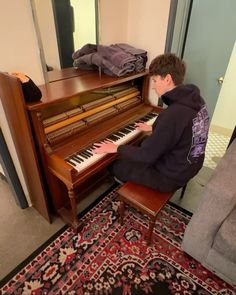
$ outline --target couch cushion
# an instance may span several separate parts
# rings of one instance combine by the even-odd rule
[[[213,245],[213,248],[231,261],[236,263],[236,205],[226,218],[219,229],[215,237]]]

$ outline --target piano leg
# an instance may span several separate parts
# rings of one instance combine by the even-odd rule
[[[77,231],[80,224],[79,225],[79,221],[77,217],[77,210],[76,201],[76,197],[75,193],[73,189],[68,189],[68,193],[70,201],[71,207],[72,220],[71,224],[73,228],[73,229]]]
[[[70,202],[71,209],[70,210],[65,208],[65,207],[60,208],[58,211],[59,214],[66,223],[72,227],[75,232],[79,232],[82,228],[83,227],[83,223],[79,221],[78,216],[77,218],[77,213],[76,196],[75,192],[72,188],[68,188],[68,194]]]

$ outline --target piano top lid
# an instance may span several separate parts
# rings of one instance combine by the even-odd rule
[[[90,74],[91,72],[91,70],[83,70],[83,71],[79,69],[75,69],[74,67],[70,67],[68,68],[64,68],[64,69],[48,71],[47,76],[48,74],[48,79],[49,83],[70,78],[83,75],[86,74]]]
[[[87,71],[79,70],[79,75],[74,77],[56,81],[49,83],[41,85],[39,87],[42,93],[42,97],[39,102],[29,103],[27,105],[27,109],[32,110],[40,109],[45,107],[45,105],[58,103],[73,97],[78,94],[84,93],[90,91],[97,90],[95,89],[110,87],[116,85],[144,76],[148,76],[148,70],[138,73],[122,77],[114,77],[103,74],[99,77],[99,71]]]

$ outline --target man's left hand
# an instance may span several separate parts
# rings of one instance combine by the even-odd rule
[[[118,146],[112,142],[107,140],[103,141],[105,142],[98,143],[94,143],[94,147],[93,151],[95,154],[112,153],[116,153],[117,151]]]

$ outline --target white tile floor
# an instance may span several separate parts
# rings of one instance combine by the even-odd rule
[[[228,136],[219,134],[220,133],[213,132],[209,132],[208,142],[206,147],[206,151],[204,165],[206,167],[208,167],[212,169],[215,169],[219,160],[222,156],[224,153],[228,145],[229,141],[230,138]]]
[[[59,219],[57,217],[51,225],[31,207],[23,210],[18,207],[15,202],[8,185],[5,181],[0,178],[0,262],[0,280],[6,275],[43,243],[51,236],[61,228],[65,224]],[[226,148],[230,138],[214,133],[210,133],[206,153],[206,159],[203,167],[195,178],[190,181],[188,185],[183,199],[179,198],[180,191],[176,193],[171,200],[171,201],[188,210],[194,212],[199,204],[204,186],[207,182],[220,157],[224,154]],[[97,190],[91,195],[90,202],[93,200],[108,188],[108,184],[105,184]],[[81,204],[80,208],[85,207],[87,204]]]

